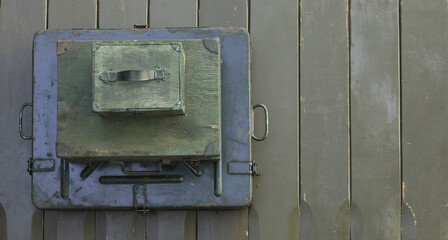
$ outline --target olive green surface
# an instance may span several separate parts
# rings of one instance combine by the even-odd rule
[[[92,111],[92,67],[91,42],[85,41],[72,42],[71,46],[65,53],[58,55],[58,130],[57,155],[63,159],[88,161],[93,159],[104,160],[158,160],[162,157],[169,157],[173,159],[194,158],[206,160],[213,159],[219,159],[221,146],[220,127],[221,123],[220,108],[220,54],[209,51],[205,46],[202,40],[179,40],[183,45],[186,57],[185,86],[186,115],[153,117],[149,116],[99,116]]]
[[[399,85],[399,29],[398,2],[394,0],[383,1],[351,0],[351,55],[350,59],[351,67],[351,198],[351,212],[352,218],[351,229],[352,239],[374,240],[379,239],[400,239],[401,180],[399,102],[400,98]]]
[[[185,57],[181,42],[153,41],[96,41],[92,42],[93,65],[92,77],[93,81],[93,101],[92,105],[93,111],[99,114],[119,114],[128,113],[128,115],[137,114],[150,116],[157,115],[177,115],[184,114],[185,106],[184,94],[185,70]],[[166,79],[157,79],[142,81],[126,81],[126,79],[118,79],[112,82],[100,79],[100,75],[105,72],[112,72],[116,74],[123,71],[138,71],[145,70],[154,72],[158,68],[165,72]],[[216,68],[217,74],[219,75],[218,68]],[[189,40],[192,41],[202,41],[200,40]]]
[[[402,24],[401,52],[402,56],[402,131],[403,170],[402,191],[403,203],[402,207],[403,215],[402,221],[403,233],[403,239],[433,240],[431,239],[448,239],[448,142],[448,9],[448,3],[444,0],[424,1],[410,0],[403,1],[401,6]]]
[[[301,204],[300,235],[301,239],[345,240],[350,238],[350,151],[349,130],[350,126],[349,115],[349,79],[350,75],[349,58],[349,1],[301,0],[300,66],[300,179],[301,183],[300,194]],[[303,214],[305,209],[309,210],[307,214]]]
[[[267,0],[250,1],[250,28],[252,53],[251,78],[251,84],[252,104],[264,103],[269,110],[270,123],[269,136],[265,141],[260,142],[252,141],[253,160],[258,162],[263,171],[262,176],[254,178],[253,203],[249,213],[249,239],[254,240],[258,235],[260,240],[282,239],[297,240],[299,228],[299,178],[298,143],[298,65],[298,43],[299,39],[298,16],[298,1],[282,0],[275,1]],[[256,110],[254,115],[255,135],[262,136],[264,127],[262,111]]]

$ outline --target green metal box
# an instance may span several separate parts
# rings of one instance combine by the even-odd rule
[[[219,160],[221,155],[221,73],[220,40],[216,38],[210,39],[156,40],[98,41],[58,41],[57,48],[57,130],[56,152],[58,157],[71,161],[97,161],[106,160],[129,161],[158,161],[162,159],[179,160]]]
[[[113,113],[130,113],[144,115],[169,115],[184,114],[184,77],[185,73],[184,52],[181,42],[154,41],[92,41],[93,71],[93,111],[100,114]]]

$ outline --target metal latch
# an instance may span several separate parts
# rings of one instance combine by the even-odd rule
[[[251,174],[255,176],[260,176],[262,172],[261,167],[259,166],[257,162],[253,161],[254,162],[248,161],[232,161],[228,163],[228,174]]]
[[[33,172],[45,172],[54,171],[55,169],[55,163],[54,159],[31,159],[29,160],[28,161],[28,169],[27,169],[30,174]]]
[[[134,186],[133,192],[134,202],[134,211],[139,214],[144,214],[148,212],[149,210],[147,206],[147,198],[146,185],[141,184],[137,184],[135,185]]]

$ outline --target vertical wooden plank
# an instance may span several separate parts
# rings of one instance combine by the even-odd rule
[[[246,209],[236,211],[198,211],[198,217],[197,222],[198,228],[197,232],[198,240],[223,240],[232,239],[239,240],[248,239],[248,210]]]
[[[155,212],[151,212],[148,216],[147,235],[149,240],[176,240],[180,239],[189,240],[196,240],[196,211],[159,211]]]
[[[70,239],[95,240],[95,211],[45,211],[44,236],[44,240],[72,240]]]
[[[352,215],[358,215],[357,222],[351,222],[352,237],[358,239],[400,239],[401,181],[399,113],[400,84],[399,79],[399,33],[398,0],[375,1],[361,0],[352,0],[350,8],[351,24],[351,126],[351,179],[352,185],[351,204],[358,207],[351,209]],[[354,210],[359,208],[359,214]]]
[[[69,0],[48,0],[48,29],[63,29],[86,28],[97,28],[97,8],[96,4],[97,0],[75,0],[77,1]]]
[[[44,239],[81,239],[86,240],[91,239],[95,239],[95,220],[96,222],[95,212],[82,211],[80,212],[58,211],[45,211],[44,228]],[[62,0],[48,0],[48,28],[53,29],[93,28],[96,28],[97,24],[97,11],[96,0],[82,0],[78,1]]]
[[[147,235],[150,240],[163,240],[180,239],[191,240],[196,239],[196,211],[158,211],[148,214],[147,223]],[[150,0],[150,27],[153,28],[176,27],[197,27],[197,0]]]
[[[147,24],[148,0],[99,0],[98,5],[98,11],[99,17],[98,24],[99,28],[132,28],[136,24]]]
[[[411,239],[448,239],[447,233],[448,225],[448,189],[445,185],[448,181],[448,163],[447,159],[448,151],[448,135],[446,129],[448,129],[448,96],[447,92],[448,86],[447,78],[448,74],[448,3],[444,0],[424,1],[410,0],[401,2],[402,44],[402,132],[403,166],[403,211],[412,214],[406,214],[407,218],[403,217],[403,236],[407,236]]]
[[[248,5],[247,0],[231,0],[227,1],[217,0],[201,0],[199,8],[199,26],[204,27],[229,27],[227,26],[236,27],[248,27]]]
[[[254,177],[253,204],[250,211],[250,217],[249,238],[255,240],[258,236],[262,239],[298,239],[299,176],[298,165],[298,1],[281,0],[275,1],[263,0],[251,1],[250,10],[250,26],[252,53],[252,65],[251,74],[253,103],[263,103],[269,108],[270,124],[270,135],[264,142],[253,142],[252,146],[253,154],[253,159],[259,163],[263,169],[263,174],[259,177]],[[262,123],[263,116],[255,115],[256,130],[262,130]]]
[[[231,211],[197,211],[197,234],[198,240],[229,239],[248,239],[248,209],[246,209]],[[226,26],[243,27],[247,28],[248,18],[247,0],[233,0],[229,1],[211,0],[200,0],[199,17],[199,25],[202,27],[208,26],[213,27],[222,27]]]
[[[300,120],[301,188],[301,209],[307,209],[307,214],[301,215],[301,226],[311,226],[307,228],[300,228],[302,236],[315,236],[308,239],[350,239],[350,216],[349,157],[349,111],[348,107],[349,99],[349,31],[348,18],[349,10],[348,1],[301,0],[300,75],[300,100],[301,116]]]
[[[32,47],[34,33],[45,28],[45,1],[37,1],[25,0],[21,1],[11,0],[1,0],[0,15],[0,105],[0,200],[0,239],[31,239],[35,240],[42,239],[42,211],[35,209],[31,202],[31,180],[27,170],[27,161],[31,156],[31,141],[25,141],[18,135],[18,123],[17,119],[20,105],[32,100]],[[29,108],[25,110],[24,129],[26,134],[31,134],[31,120],[32,112]]]
[[[117,240],[126,239],[130,240],[145,239],[146,233],[147,218],[146,215],[139,215],[132,211],[97,211],[96,222],[96,240]],[[132,28],[136,24],[147,24],[147,20],[148,0],[135,0],[131,1],[125,0],[99,0],[98,4],[99,14],[99,28]]]
[[[151,28],[179,27],[197,27],[197,8],[198,0],[150,0],[150,24]]]
[[[136,214],[135,212],[123,211],[96,211],[96,236],[95,240],[123,240],[125,239],[129,240],[146,239],[146,228],[147,224],[146,220],[147,216],[142,214]]]

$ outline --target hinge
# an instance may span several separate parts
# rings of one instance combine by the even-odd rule
[[[55,169],[55,163],[54,159],[32,159],[28,160],[28,169],[27,169],[30,174],[32,174],[32,172],[45,172],[54,171]]]
[[[135,185],[134,186],[133,194],[134,202],[134,211],[138,214],[144,214],[148,212],[149,210],[147,206],[147,198],[146,185],[141,184],[137,184]]]
[[[260,166],[257,162],[253,161],[232,161],[228,163],[228,174],[251,174],[254,176],[260,176],[262,172]]]

